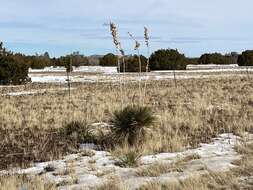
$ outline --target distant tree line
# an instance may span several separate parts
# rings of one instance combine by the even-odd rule
[[[219,53],[207,53],[202,55],[198,58],[189,58],[182,54],[178,50],[170,49],[161,49],[156,51],[151,55],[149,59],[150,63],[149,68],[151,70],[185,70],[187,65],[192,64],[196,65],[199,64],[218,64],[220,65],[237,64],[240,66],[253,66],[253,50],[249,50],[245,51],[240,54],[233,52],[223,55]],[[132,56],[125,56],[125,62],[126,72],[139,72],[138,65],[138,58],[136,55]],[[117,66],[117,56],[111,53],[104,55],[100,60],[100,66]],[[147,62],[147,58],[141,54],[141,61],[144,68]],[[122,58],[120,60],[122,63]],[[123,65],[120,67],[123,68]],[[145,71],[143,68],[142,71]]]
[[[49,54],[50,53],[46,52],[42,55],[26,55],[18,53],[14,53],[10,51],[7,51],[4,47],[2,42],[0,42],[0,84],[21,84],[25,82],[29,81],[28,74],[28,68],[37,69],[42,69],[46,67],[52,66],[56,67],[61,66],[67,67],[71,60],[71,65],[76,67],[90,65],[90,63],[94,64],[99,65],[99,57],[93,55],[90,59],[83,55],[79,54],[79,52],[74,52],[71,54],[57,58],[50,58]]]
[[[66,67],[70,64],[75,67],[92,65],[111,66],[118,66],[118,61],[117,56],[111,53],[102,56],[96,55],[88,57],[80,54],[79,52],[74,52],[71,54],[57,58],[50,58],[49,52],[46,52],[42,55],[25,55],[8,51],[3,47],[3,43],[0,42],[0,84],[20,84],[28,80],[28,68],[39,69],[50,66],[62,66]],[[189,58],[182,54],[178,50],[170,49],[161,49],[152,53],[149,59],[149,70],[184,70],[188,64],[237,64],[240,66],[253,66],[253,50],[247,50],[239,54],[235,52],[223,55],[219,53],[207,53],[202,55],[198,58]],[[128,72],[139,72],[139,57],[136,55],[126,55],[120,58],[121,68],[121,72],[125,71]],[[148,58],[142,55],[141,54],[140,58],[142,65],[141,71],[145,73]]]
[[[74,52],[71,54],[57,58],[50,58],[50,57],[47,51],[44,55],[40,55],[30,56],[27,57],[27,64],[33,69],[41,69],[50,66],[55,66],[53,67],[62,66],[66,66],[68,63],[69,65],[70,58],[72,62],[72,65],[76,67],[89,65],[89,58],[85,56],[78,53],[80,52]]]

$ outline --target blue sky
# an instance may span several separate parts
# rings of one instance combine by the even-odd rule
[[[27,54],[41,53],[48,51],[51,56],[60,56],[75,51],[81,51],[79,52],[86,55],[97,54],[104,54],[110,52],[114,52],[114,48],[111,38],[108,26],[103,25],[111,20],[118,24],[122,45],[127,54],[133,54],[133,43],[127,36],[128,31],[134,34],[143,43],[143,26],[149,27],[151,38],[151,51],[161,48],[176,48],[181,52],[190,57],[198,56],[206,52],[220,52],[224,53],[234,51],[240,52],[246,49],[253,49],[253,16],[252,12],[253,0],[176,0],[178,1],[167,0],[76,0],[0,0],[0,40],[4,42],[6,47],[16,52],[21,52]],[[144,44],[142,43],[141,51],[145,55],[146,50]]]

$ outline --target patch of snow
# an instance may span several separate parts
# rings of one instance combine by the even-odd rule
[[[98,149],[98,146],[93,143],[87,143],[85,144],[81,144],[80,147],[81,150],[91,149],[96,150]]]
[[[30,77],[32,82],[35,83],[66,83],[67,77],[65,76],[51,76],[47,75],[35,74],[37,75],[33,74],[29,74],[29,78]]]
[[[101,73],[110,74],[117,73],[117,67],[111,67],[93,66],[81,66],[79,67],[73,67],[73,72],[77,72],[92,73]],[[66,68],[64,67],[54,67],[50,66],[52,67],[46,67],[43,69],[33,69],[29,68],[29,73],[42,73],[59,72],[66,72]]]
[[[50,66],[52,67],[46,67],[42,69],[35,69],[29,68],[29,73],[33,73],[48,72],[66,72],[66,68],[64,67],[56,67]]]
[[[19,92],[13,92],[5,94],[5,95],[10,96],[14,96],[29,95],[38,94],[38,92],[36,91],[23,91]]]
[[[99,73],[112,74],[117,73],[117,67],[110,67],[94,66],[82,66],[74,68],[74,70],[72,71],[77,72],[82,72],[95,73]]]
[[[193,73],[209,73],[226,72],[243,72],[248,71],[252,72],[253,71],[253,67],[223,67],[224,68],[220,67],[212,68],[208,69],[208,68],[203,67],[201,68],[196,69],[182,70],[174,70],[176,71],[170,70],[160,70],[150,72],[152,73],[169,73],[173,74],[175,72],[177,74],[182,73],[186,74]]]
[[[29,95],[42,94],[48,92],[61,91],[66,90],[67,92],[68,88],[56,88],[54,89],[45,89],[30,91],[25,91],[11,92],[3,94],[0,94],[0,95],[5,96],[24,96]],[[73,90],[76,88],[71,88],[69,89]]]
[[[204,70],[209,69],[228,69],[239,68],[239,65],[237,64],[221,65],[211,64],[207,64],[205,65],[187,65],[187,68],[185,69],[190,70],[197,70],[206,69]]]
[[[122,179],[123,182],[132,189],[136,189],[141,185],[149,181],[171,181],[180,179],[184,179],[193,175],[200,175],[208,172],[209,171],[226,171],[235,166],[231,163],[236,160],[240,159],[240,155],[234,150],[234,146],[238,143],[240,138],[232,134],[222,134],[216,138],[209,144],[201,144],[200,147],[193,149],[189,149],[182,152],[172,153],[162,153],[153,155],[143,156],[141,157],[139,162],[140,166],[137,168],[122,168],[116,165],[118,160],[112,156],[109,152],[101,151],[96,151],[96,146],[92,144],[81,145],[81,152],[77,154],[73,154],[66,156],[61,160],[34,164],[33,167],[26,169],[16,169],[9,171],[1,171],[0,174],[21,174],[40,175],[57,184],[60,184],[65,181],[73,181],[73,175],[75,179],[75,183],[67,184],[59,187],[61,190],[78,189],[78,188],[87,189],[93,189],[97,186],[107,181],[110,176],[117,176]],[[157,177],[152,177],[146,176],[140,177],[136,175],[138,169],[154,164],[161,163],[168,164],[192,155],[198,155],[199,158],[187,161],[187,165],[183,171],[177,172],[169,172]],[[94,153],[90,155],[82,155],[83,148],[88,149]],[[72,173],[68,173],[62,174],[62,171],[69,168],[73,169]],[[53,166],[54,171],[47,171],[44,169],[48,166]]]
[[[134,82],[148,80],[165,80],[174,79],[174,72],[170,70],[168,71],[155,71],[148,73],[141,73],[141,76],[137,73],[118,73],[113,70],[110,66],[108,69],[104,68],[100,73],[99,68],[94,68],[94,70],[85,67],[79,69],[81,70],[72,73],[70,77],[71,82],[89,83],[102,82]],[[239,72],[253,71],[253,68],[249,69],[243,68],[239,68],[237,69],[223,69],[201,70],[181,70],[175,71],[177,80],[200,78],[222,77],[226,77],[235,73],[238,72],[237,75],[242,75],[244,74]],[[67,83],[67,76],[63,73],[37,72],[30,72],[29,75],[33,83]],[[93,72],[88,72],[90,70]]]

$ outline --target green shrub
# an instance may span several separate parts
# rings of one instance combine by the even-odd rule
[[[239,66],[253,66],[253,50],[249,50],[242,52],[242,53],[240,56],[239,54],[238,61]]]
[[[139,143],[144,140],[145,132],[145,127],[147,127],[151,126],[154,122],[155,118],[151,109],[147,107],[135,106],[128,106],[123,109],[118,111],[115,111],[111,120],[112,129],[113,135],[113,140],[120,143],[126,142],[130,145],[135,145],[133,144]]]
[[[116,66],[118,65],[118,61],[117,56],[111,53],[110,53],[108,54],[107,54],[101,58],[99,60],[99,65],[102,66]]]
[[[184,55],[179,53],[177,50],[169,49],[162,49],[153,53],[150,58],[150,69],[153,70],[185,70],[186,68],[186,59]]]
[[[139,64],[139,59],[138,55],[133,55],[135,56],[125,56],[125,71],[127,72],[138,72],[140,71]],[[146,72],[146,70],[147,58],[145,56],[141,55],[140,54],[141,66],[141,70],[142,72]],[[124,70],[124,66],[122,62],[121,63],[121,72],[123,72]]]
[[[219,53],[215,53],[209,54],[208,53],[201,55],[201,56],[198,61],[198,64],[215,64],[219,65],[234,64],[236,63],[236,55],[232,54],[228,55],[223,55]]]
[[[27,81],[28,79],[28,66],[24,63],[21,61],[15,59],[12,55],[2,56],[0,54],[0,84],[21,84]]]

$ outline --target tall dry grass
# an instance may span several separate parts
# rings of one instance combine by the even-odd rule
[[[201,142],[208,142],[214,137],[220,133],[231,132],[239,135],[245,131],[253,132],[253,84],[244,77],[232,77],[234,78],[211,79],[193,79],[178,81],[178,87],[174,88],[173,81],[156,81],[150,82],[147,86],[147,95],[143,100],[146,106],[151,107],[157,118],[156,122],[153,127],[147,130],[147,137],[146,142],[135,146],[137,152],[140,148],[143,154],[148,154],[156,152],[164,152],[179,151],[189,146],[195,147]],[[24,150],[29,153],[35,150],[39,151],[44,147],[39,144],[38,138],[31,138],[31,135],[24,135],[24,129],[29,130],[33,137],[39,136],[42,139],[44,132],[53,131],[60,128],[71,121],[83,121],[88,124],[99,122],[109,122],[113,111],[121,109],[122,99],[130,105],[139,105],[139,93],[138,84],[134,83],[126,84],[124,96],[120,93],[120,85],[113,83],[99,83],[95,84],[72,84],[74,91],[68,102],[69,96],[63,91],[49,91],[59,86],[48,85],[28,85],[25,89],[36,89],[45,87],[49,90],[43,94],[28,96],[18,96],[12,97],[0,96],[0,127],[2,131],[1,138],[6,140],[1,142],[1,147],[6,147],[6,145],[15,145],[20,150],[29,145],[34,145],[29,148]],[[55,154],[45,151],[44,157],[54,159],[65,153],[65,151],[70,149],[60,149],[59,154]],[[0,153],[0,158],[2,163],[8,159],[6,151],[1,148]],[[57,138],[50,138],[50,144],[56,144]],[[8,155],[20,153],[10,149]],[[22,159],[21,153],[21,163],[34,160]]]
[[[19,190],[23,189],[40,190],[56,190],[57,188],[55,185],[45,181],[44,179],[37,177],[33,176],[33,177],[24,176],[20,175],[22,176],[16,176],[0,177],[0,190]]]

